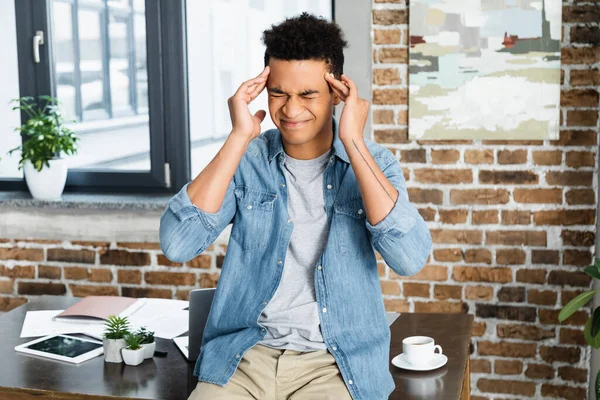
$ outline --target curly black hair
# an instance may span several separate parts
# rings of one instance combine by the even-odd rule
[[[304,12],[297,16],[289,18],[277,25],[272,25],[270,29],[263,31],[262,41],[266,47],[264,58],[265,67],[267,66],[271,57],[283,60],[323,60],[329,67],[329,71],[333,73],[336,78],[340,79],[343,72],[344,55],[343,50],[348,44],[341,29],[336,23],[308,13]]]

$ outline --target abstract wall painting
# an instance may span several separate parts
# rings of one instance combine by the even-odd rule
[[[413,139],[442,140],[481,139],[504,140],[558,139],[560,91],[561,0],[410,0],[409,94],[409,137]]]

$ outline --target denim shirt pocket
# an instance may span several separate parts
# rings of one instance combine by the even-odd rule
[[[234,190],[234,194],[236,198],[237,208],[231,233],[231,237],[245,250],[265,248],[270,235],[273,223],[274,206],[277,194],[243,185],[237,185]]]
[[[334,235],[336,239],[336,246],[339,254],[352,258],[360,258],[372,248],[368,231],[366,227],[366,216],[361,197],[338,201],[333,207],[334,211]]]

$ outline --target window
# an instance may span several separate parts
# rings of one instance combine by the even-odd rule
[[[290,16],[306,11],[332,19],[335,5],[331,0],[299,0],[292,2],[272,0],[20,0],[15,3],[18,61],[19,79],[19,96],[55,95],[62,104],[62,109],[73,121],[69,126],[81,136],[79,153],[71,158],[66,191],[174,192],[195,176],[212,160],[231,130],[227,101],[240,84],[262,70],[264,51],[261,41],[262,31]],[[0,190],[27,190],[21,173],[0,168]],[[32,57],[32,37],[39,31],[45,34],[38,63]],[[265,91],[251,106],[251,111],[268,108]],[[275,128],[268,114],[261,129]],[[15,165],[18,158],[13,156],[9,162]]]

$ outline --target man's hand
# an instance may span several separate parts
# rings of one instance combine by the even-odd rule
[[[353,139],[362,141],[364,129],[366,125],[370,105],[368,101],[359,97],[357,88],[354,82],[343,73],[340,80],[336,79],[332,73],[326,72],[324,77],[334,91],[340,98],[345,103],[340,118],[338,132],[339,137],[343,144],[347,145],[351,144]]]
[[[265,88],[270,69],[267,65],[264,70],[257,77],[247,81],[241,85],[233,96],[228,99],[228,103],[232,125],[232,130],[231,135],[241,136],[249,140],[253,139],[261,133],[261,129],[260,125],[266,115],[266,110],[258,110],[253,116],[250,112],[248,106]]]

